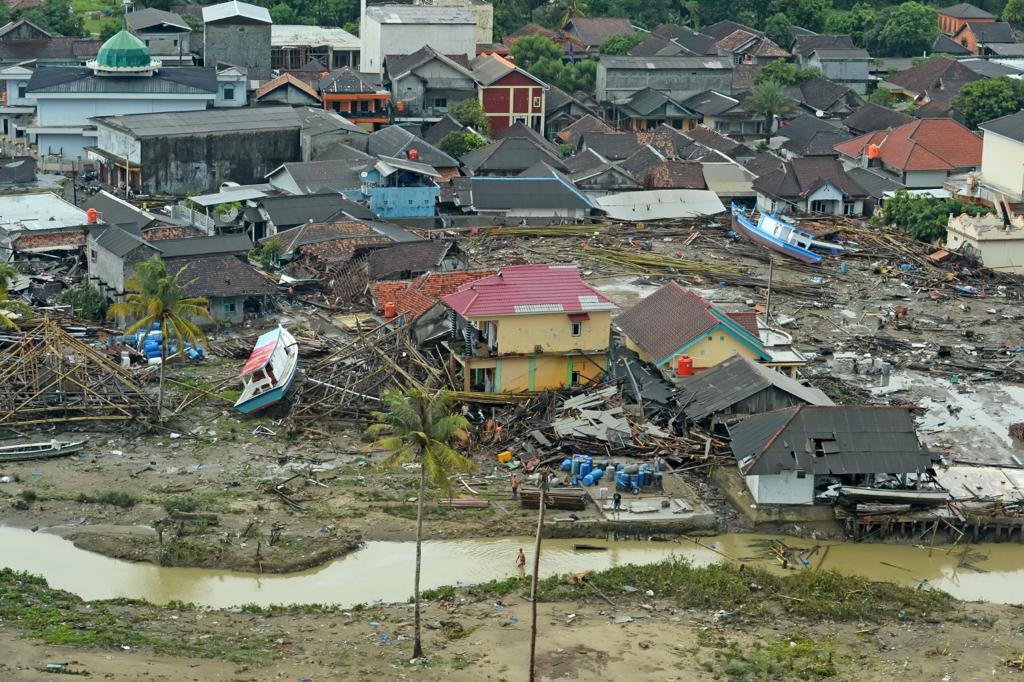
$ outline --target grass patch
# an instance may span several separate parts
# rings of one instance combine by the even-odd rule
[[[682,606],[701,609],[742,610],[749,614],[764,614],[770,606],[780,607],[792,615],[816,619],[878,622],[893,619],[916,620],[928,615],[934,616],[952,608],[956,601],[951,595],[935,590],[914,590],[891,583],[873,582],[865,578],[843,575],[833,571],[804,571],[780,577],[758,567],[745,566],[742,572],[738,566],[723,563],[700,567],[681,559],[669,559],[649,565],[625,565],[590,574],[587,580],[608,596],[622,595],[626,586],[636,588],[640,594],[652,589],[658,597],[674,599]],[[567,584],[561,577],[553,576],[541,581],[538,594],[541,601],[567,601],[597,598],[589,588]],[[529,589],[529,578],[514,577],[465,588],[467,593],[479,599],[489,599]],[[425,598],[448,598],[450,587],[424,591]]]
[[[20,492],[20,498],[27,503],[31,503],[39,499],[39,497],[36,491],[30,489],[26,489]]]
[[[85,493],[81,493],[76,497],[76,501],[80,503],[86,503],[105,504],[127,509],[135,506],[140,500],[129,493],[121,491],[108,491],[94,495],[90,495]]]
[[[172,496],[163,502],[163,506],[168,513],[183,512],[189,513],[194,512],[203,512],[220,513],[229,511],[225,498],[230,497],[230,493],[211,491]]]
[[[834,642],[828,639],[815,641],[799,634],[765,645],[758,641],[751,647],[740,647],[735,643],[731,643],[722,651],[717,651],[713,670],[731,680],[742,682],[757,682],[774,679],[819,681],[836,677],[839,671],[837,663],[847,659],[833,655]]]
[[[18,627],[31,637],[49,644],[93,648],[118,649],[123,646],[144,647],[163,654],[215,658],[247,663],[264,663],[275,657],[273,642],[279,635],[267,633],[264,639],[242,635],[233,637],[213,632],[203,638],[201,632],[191,632],[189,638],[173,637],[147,632],[145,620],[139,618],[138,611],[152,608],[155,619],[161,619],[159,608],[134,600],[95,601],[85,605],[76,595],[50,588],[44,579],[8,569],[0,569],[0,622]],[[129,616],[118,611],[130,607],[136,609],[136,613]]]

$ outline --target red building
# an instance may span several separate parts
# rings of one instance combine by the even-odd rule
[[[480,85],[479,91],[481,104],[490,121],[493,133],[504,130],[518,121],[542,134],[544,127],[546,84],[518,67],[509,60],[497,55],[492,54],[476,58],[472,63],[472,70]]]
[[[953,36],[960,32],[968,22],[995,22],[995,16],[969,3],[960,3],[937,10],[939,28],[942,33]]]

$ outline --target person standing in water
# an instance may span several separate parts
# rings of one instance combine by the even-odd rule
[[[516,565],[517,571],[520,577],[524,576],[525,571],[526,557],[523,549],[520,547],[516,560]]]

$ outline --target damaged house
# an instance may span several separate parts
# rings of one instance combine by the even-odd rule
[[[833,484],[871,486],[881,479],[928,471],[937,457],[924,448],[918,439],[910,410],[905,407],[875,406],[822,406],[800,405],[751,416],[729,427],[731,447],[751,494],[758,505],[783,504],[813,505],[816,496]]]

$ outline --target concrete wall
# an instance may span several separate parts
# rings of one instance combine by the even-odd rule
[[[866,60],[845,60],[841,61],[829,60],[822,61],[815,56],[808,60],[808,66],[812,68],[819,68],[828,79],[841,82],[848,81],[870,81],[870,62]]]
[[[30,77],[12,78],[6,80],[7,106],[34,106],[36,101],[35,96],[30,93],[26,92],[24,97],[19,97],[20,88],[27,86]]]
[[[470,24],[459,25],[437,24],[432,25],[412,24],[381,24],[369,17],[364,17],[363,47],[361,59],[361,71],[378,74],[382,72],[384,56],[390,54],[407,55],[415,52],[428,44],[440,53],[448,55],[465,55],[467,59],[474,59],[476,51],[475,26]]]
[[[802,478],[798,478],[798,474],[793,471],[785,471],[777,475],[746,476],[746,482],[754,499],[757,504],[813,504],[814,498],[814,476],[808,473]]]
[[[119,257],[107,250],[97,246],[91,235],[88,244],[88,271],[90,280],[95,284],[105,296],[116,300],[124,293],[125,281],[130,278],[138,263],[150,257],[156,253],[155,249],[148,248],[141,245],[123,257]]]
[[[244,302],[247,297],[210,297],[209,302],[209,310],[215,321],[231,324],[236,324],[241,323],[244,319]],[[207,319],[206,326],[211,323]],[[202,324],[202,320],[198,320]]]
[[[190,52],[190,32],[150,31],[139,31],[134,34],[147,45],[151,54],[158,59],[161,55],[169,56],[188,56]]]
[[[465,8],[473,17],[476,22],[475,41],[479,43],[493,43],[493,5],[489,3],[470,2],[469,0],[433,0],[433,5],[440,6],[459,6]]]
[[[413,74],[392,82],[391,90],[395,100],[403,102],[406,115],[415,115],[422,112],[431,115],[442,115],[459,102],[476,97],[476,85],[474,81],[435,59],[416,70]],[[434,107],[434,99],[439,97],[447,98],[446,106]]]
[[[37,126],[94,125],[88,119],[92,117],[146,113],[204,110],[215,95],[155,95],[147,97],[85,97],[81,98],[65,95],[42,93],[37,95]]]
[[[609,311],[589,312],[590,319],[582,322],[581,335],[577,337],[572,336],[572,325],[566,313],[558,313],[505,316],[472,320],[480,329],[484,328],[483,320],[488,319],[497,323],[497,347],[501,354],[518,353],[531,354],[536,352],[535,348],[539,346],[546,352],[567,352],[575,350],[597,350],[606,351],[609,346],[611,315]]]
[[[1018,142],[1009,138],[986,131],[983,138],[982,164],[981,168],[983,180],[986,184],[1017,196],[1024,194],[1024,143]]]
[[[219,80],[216,96],[214,103],[214,107],[238,107],[247,105],[247,92],[245,78],[239,78],[235,80]],[[232,97],[228,98],[227,88],[233,88]]]
[[[944,171],[909,171],[904,174],[903,183],[907,188],[942,188],[948,173]]]
[[[690,356],[693,360],[695,369],[705,369],[715,366],[736,354],[755,361],[759,360],[760,356],[748,346],[738,340],[729,332],[720,327],[708,331],[702,336],[701,340],[682,351],[675,354],[668,360],[660,364],[672,366],[676,355]]]
[[[579,372],[579,385],[595,382],[605,374],[606,358],[604,353],[584,356],[532,355],[533,356],[472,359],[465,371],[470,372],[474,369],[488,368],[494,370],[494,381],[491,389],[496,392],[540,391],[570,386],[573,372]]]
[[[298,130],[294,128],[284,128],[273,131],[236,132],[221,134],[142,139],[142,192],[178,195],[193,192],[214,191],[222,182],[230,180],[243,184],[263,182],[263,177],[283,162],[300,160],[301,154]]]
[[[732,69],[683,69],[611,68],[600,62],[597,69],[595,95],[600,102],[620,102],[626,100],[634,93],[647,87],[663,92],[673,99],[679,101],[711,89],[726,93],[731,92]]]
[[[101,124],[97,126],[97,137],[96,146],[112,154],[119,156],[137,164],[141,162],[141,146],[138,139],[126,133]]]
[[[246,68],[250,79],[267,80],[271,78],[271,24],[236,23],[217,23],[205,25],[204,58],[204,65],[214,67],[220,62]]]
[[[41,154],[63,154],[64,159],[71,159],[77,157],[85,157],[84,147],[91,146],[95,143],[95,137],[72,133],[62,134],[41,133],[36,135],[35,142],[37,148]]]

